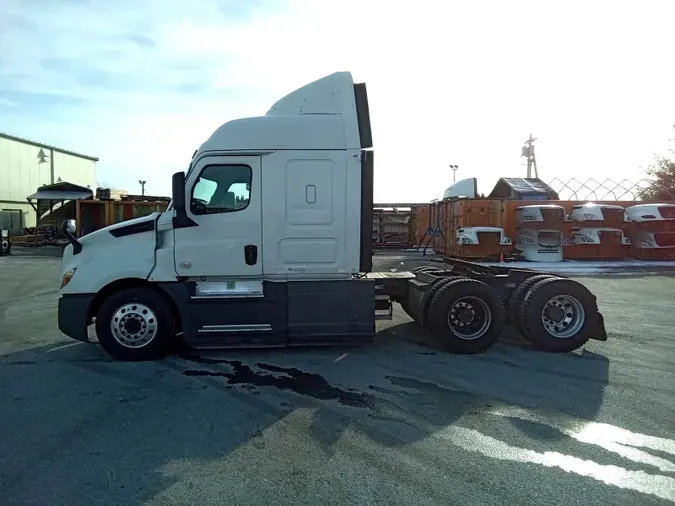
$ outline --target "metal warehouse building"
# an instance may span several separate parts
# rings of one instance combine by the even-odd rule
[[[36,213],[26,198],[37,192],[39,187],[60,182],[66,182],[85,187],[96,188],[96,164],[98,158],[6,134],[0,132],[0,222],[0,228],[9,228],[13,235],[20,235],[24,227],[36,227]]]

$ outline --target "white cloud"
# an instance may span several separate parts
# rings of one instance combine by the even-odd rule
[[[0,96],[0,106],[11,107],[16,107],[20,104],[14,101]]]
[[[352,70],[355,78],[368,83],[377,160],[376,200],[419,201],[439,197],[453,178],[446,165],[459,163],[458,177],[478,176],[480,190],[487,193],[499,176],[525,175],[518,150],[531,131],[538,139],[537,152],[541,178],[548,181],[556,177],[640,179],[639,167],[651,163],[652,153],[665,149],[675,115],[674,71],[669,23],[675,10],[671,1],[626,4],[615,2],[475,2],[344,0],[338,3],[299,0],[270,4],[260,2],[247,13],[235,1],[224,6],[209,0],[182,3],[153,1],[122,4],[43,2],[38,15],[23,1],[8,2],[0,25],[0,46],[13,48],[0,62],[0,95],[21,104],[9,115],[0,112],[0,129],[100,156],[100,178],[134,190],[139,175],[148,180],[149,192],[168,193],[171,172],[185,168],[194,149],[221,123],[237,117],[264,113],[277,98],[307,82],[337,70]],[[69,96],[72,102],[27,114],[20,94],[28,91]],[[23,28],[16,20],[27,20],[36,26]]]

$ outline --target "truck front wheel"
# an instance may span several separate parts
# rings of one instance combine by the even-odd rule
[[[99,342],[105,351],[114,358],[126,361],[135,361],[150,360],[162,357],[168,352],[174,339],[175,334],[172,314],[168,305],[161,295],[150,289],[140,287],[124,289],[109,296],[100,307],[96,317],[96,330]]]

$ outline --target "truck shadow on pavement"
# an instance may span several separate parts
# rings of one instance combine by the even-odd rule
[[[357,431],[382,446],[399,447],[410,445],[458,423],[467,424],[497,416],[507,421],[528,439],[550,442],[570,437],[552,425],[523,418],[519,410],[592,420],[601,406],[608,375],[608,359],[593,353],[557,355],[530,351],[507,340],[480,356],[449,355],[413,323],[403,323],[379,332],[374,346],[339,348],[309,348],[184,354],[156,362],[124,363],[110,360],[97,345],[50,346],[22,351],[0,358],[4,395],[0,403],[0,454],[10,456],[0,470],[0,486],[9,504],[32,502],[52,496],[56,503],[141,502],[155,498],[181,478],[171,472],[171,462],[220,461],[224,473],[237,471],[242,463],[232,455],[276,445],[273,430],[300,410],[312,411],[304,433],[326,454],[332,454],[346,431]]]
[[[414,323],[410,322],[394,326],[378,333],[378,341],[385,341],[380,353],[385,354],[405,343],[416,347],[417,360],[401,356],[407,375],[399,368],[383,374],[386,384],[362,386],[376,399],[371,402],[369,417],[399,424],[395,431],[385,431],[379,426],[368,435],[383,444],[410,444],[454,423],[459,419],[492,415],[503,417],[529,438],[551,440],[569,439],[568,435],[545,424],[520,418],[521,413],[517,410],[510,416],[512,406],[544,414],[559,413],[564,418],[593,420],[601,407],[609,375],[609,361],[605,356],[585,351],[581,353],[553,354],[532,350],[530,344],[509,329],[495,347],[480,355],[453,355],[444,351],[441,343]],[[315,416],[318,437],[329,446],[339,438],[345,424],[329,410],[319,410]],[[326,427],[334,427],[333,434],[326,432]]]

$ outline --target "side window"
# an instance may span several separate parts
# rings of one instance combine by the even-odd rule
[[[190,205],[191,212],[196,215],[239,211],[247,207],[250,200],[250,190],[252,179],[252,169],[246,165],[211,165],[204,168],[192,190]]]

